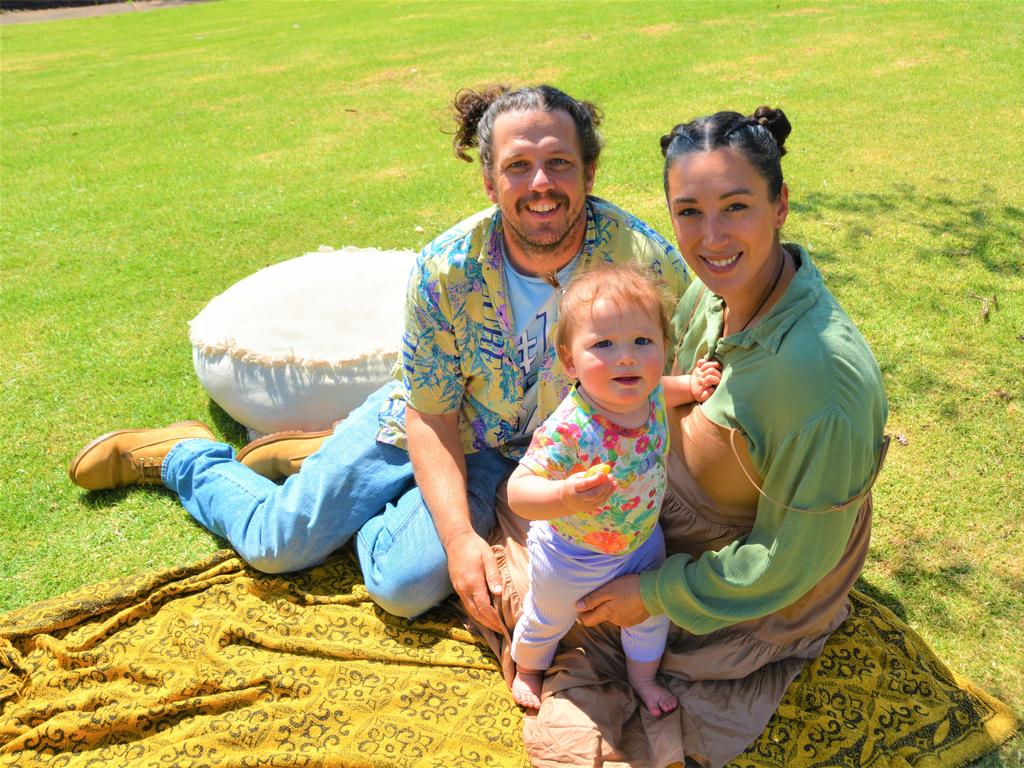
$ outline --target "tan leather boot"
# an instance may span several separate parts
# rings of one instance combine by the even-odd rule
[[[304,460],[318,449],[325,439],[333,433],[333,429],[309,432],[295,431],[272,433],[249,443],[237,453],[236,459],[260,475],[276,481],[297,473],[301,467]]]
[[[108,433],[93,440],[78,452],[69,466],[69,476],[75,484],[87,490],[103,490],[138,484],[161,484],[161,462],[172,447],[183,440],[193,438],[216,439],[209,427],[198,421],[182,421],[163,428],[121,430]]]

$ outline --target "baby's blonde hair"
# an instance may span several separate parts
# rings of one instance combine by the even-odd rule
[[[569,353],[573,334],[581,319],[599,299],[610,301],[621,311],[625,309],[638,309],[657,319],[663,334],[663,340],[667,343],[670,337],[670,320],[672,308],[662,286],[637,264],[618,265],[611,263],[601,263],[575,275],[569,282],[559,302],[556,336],[556,352],[564,363]]]

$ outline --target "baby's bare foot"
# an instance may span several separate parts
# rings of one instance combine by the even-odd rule
[[[660,660],[642,662],[631,659],[627,657],[626,662],[628,679],[633,688],[643,701],[652,716],[657,717],[675,710],[679,703],[677,697],[666,688],[656,682],[656,676]]]
[[[517,667],[516,674],[512,686],[512,693],[514,701],[521,706],[528,709],[539,709],[541,703],[540,698],[543,682],[544,670],[530,670]]]
[[[653,681],[632,681],[633,688],[643,701],[651,715],[657,717],[675,710],[678,705],[678,699],[666,688]]]

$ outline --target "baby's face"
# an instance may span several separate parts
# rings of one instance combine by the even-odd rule
[[[584,313],[573,332],[565,366],[567,374],[578,378],[584,391],[594,403],[611,414],[628,413],[645,406],[649,396],[659,383],[665,363],[665,343],[659,319],[643,309],[631,307],[620,307],[606,299],[599,299],[592,305],[590,314]]]

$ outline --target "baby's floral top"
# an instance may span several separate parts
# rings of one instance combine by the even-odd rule
[[[633,551],[651,534],[657,522],[666,485],[666,457],[669,446],[669,435],[662,388],[660,384],[650,397],[650,412],[646,425],[632,429],[622,428],[596,412],[583,398],[575,387],[549,418],[535,432],[531,443],[520,463],[536,475],[557,481],[601,463],[611,465],[611,475],[619,486],[606,503],[585,514],[577,514],[546,521],[555,534],[580,547],[608,554],[623,555]]]

